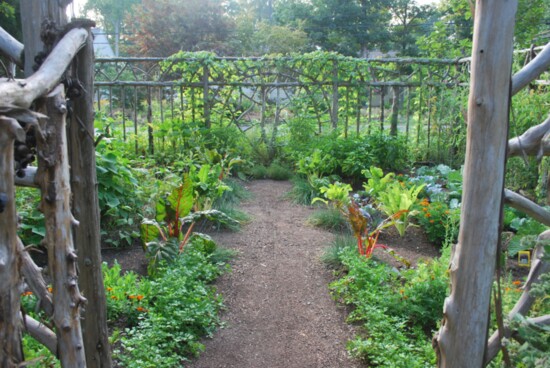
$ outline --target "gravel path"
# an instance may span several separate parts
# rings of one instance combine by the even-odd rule
[[[232,262],[232,272],[221,277],[215,285],[223,295],[227,309],[222,316],[225,326],[216,333],[213,338],[205,341],[206,351],[196,360],[185,365],[191,368],[343,368],[360,367],[359,363],[349,360],[345,347],[346,341],[353,336],[352,328],[344,323],[345,313],[330,297],[327,287],[331,274],[320,261],[320,256],[333,237],[330,233],[316,229],[306,224],[307,217],[312,213],[312,209],[291,203],[283,197],[291,188],[290,183],[265,180],[247,183],[247,187],[252,194],[252,198],[241,205],[241,209],[250,215],[252,221],[237,233],[224,233],[213,235],[217,242],[225,247],[237,250],[239,255]]]

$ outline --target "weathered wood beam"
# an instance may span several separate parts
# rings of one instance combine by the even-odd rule
[[[71,188],[73,195],[72,209],[75,217],[80,224],[74,231],[74,240],[78,250],[79,280],[80,287],[88,298],[88,303],[83,314],[82,326],[83,330],[87,365],[93,367],[110,368],[112,364],[107,322],[106,299],[102,270],[101,247],[100,216],[96,170],[94,131],[94,114],[93,99],[94,83],[93,39],[90,33],[87,44],[82,49],[75,58],[72,69],[73,76],[79,80],[82,86],[82,97],[73,100],[73,109],[68,131],[68,147],[70,155],[71,177]]]
[[[550,212],[535,203],[524,197],[510,190],[504,189],[505,203],[518,210],[524,213],[538,221],[546,226],[550,226]]]
[[[548,43],[538,55],[530,62],[526,65],[518,72],[513,76],[512,81],[512,95],[514,95],[534,80],[550,67],[550,43]]]
[[[51,293],[47,290],[47,284],[41,273],[42,269],[36,265],[25,248],[23,243],[20,238],[17,238],[17,245],[18,251],[21,257],[21,271],[26,283],[37,298],[39,307],[45,312],[47,316],[52,316],[54,310]]]
[[[21,347],[21,337],[22,327],[19,316],[20,310],[20,290],[21,280],[19,264],[19,253],[17,247],[17,218],[15,202],[15,187],[13,182],[14,172],[14,140],[24,141],[25,133],[19,124],[15,119],[0,116],[0,281],[0,342],[2,346],[0,350],[0,367],[17,367],[23,360],[23,353]]]
[[[66,69],[78,51],[85,43],[89,33],[84,29],[73,29],[66,34],[55,47],[36,73],[24,80],[0,80],[0,106],[15,106],[23,108],[29,108],[34,101],[39,97],[43,96],[51,90],[58,84]]]
[[[541,244],[537,244],[533,253],[533,258],[529,274],[523,288],[523,292],[520,298],[516,303],[512,310],[509,312],[508,319],[512,320],[517,315],[526,316],[536,299],[530,295],[530,291],[533,285],[540,282],[540,276],[550,271],[550,264],[543,259],[544,253],[544,248]],[[485,359],[485,364],[487,364],[497,355],[501,348],[501,344],[499,331],[497,329],[488,340],[487,351]],[[539,235],[539,241],[546,241],[550,240],[550,230],[548,230]],[[502,336],[509,339],[515,331],[506,326],[505,327]],[[544,318],[536,321],[536,323],[545,323],[546,319]]]
[[[44,138],[37,138],[38,165],[37,180],[40,185],[42,196],[40,208],[44,215],[46,232],[45,240],[48,250],[48,260],[49,272],[52,278],[54,307],[53,321],[56,327],[58,343],[59,358],[63,367],[86,367],[83,339],[80,321],[81,315],[80,310],[86,300],[79,292],[77,270],[77,259],[72,234],[72,227],[77,224],[71,212],[71,201],[70,178],[66,131],[66,117],[67,109],[63,86],[59,85],[50,95],[40,109],[50,117],[41,121],[41,128]]]
[[[23,170],[25,174],[23,177],[15,176],[15,185],[17,186],[35,188],[39,188],[38,184],[36,181],[36,176],[37,168],[35,167],[28,166],[27,168],[23,169]]]
[[[8,58],[18,66],[23,68],[23,60],[22,56],[23,54],[24,46],[1,27],[0,28],[0,54]]]
[[[521,135],[522,136],[511,138],[508,142],[508,156],[521,156],[519,155],[535,156],[539,159],[546,155],[550,155],[550,142],[543,139],[550,133],[550,115],[544,122],[530,128]]]
[[[502,210],[502,203],[507,142],[514,24],[518,0],[476,0],[468,115],[467,139],[460,228],[458,242],[451,258],[450,267],[451,292],[444,302],[442,325],[434,340],[439,368],[483,367],[489,322],[489,310],[497,253],[497,246],[499,238],[499,214]]]
[[[24,320],[23,322],[29,335],[46,347],[54,356],[57,356],[57,338],[55,333],[50,329],[42,323],[36,320],[28,315],[24,315]]]

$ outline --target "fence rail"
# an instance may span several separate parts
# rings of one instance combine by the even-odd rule
[[[321,53],[316,53],[293,58],[218,58],[208,54],[197,55],[181,54],[171,58],[102,58],[96,60],[96,110],[122,124],[122,139],[134,139],[136,152],[144,150],[138,136],[142,129],[148,128],[147,150],[151,153],[163,147],[166,130],[176,131],[185,124],[194,123],[210,128],[213,124],[222,127],[234,125],[243,131],[257,125],[265,138],[269,134],[280,134],[279,126],[295,120],[315,121],[318,134],[337,128],[344,135],[368,133],[375,129],[394,134],[399,131],[412,143],[425,146],[430,153],[426,159],[443,159],[454,153],[441,151],[455,138],[453,132],[462,124],[459,102],[468,79],[468,61],[446,59],[442,60],[401,58],[379,59],[356,59]]]

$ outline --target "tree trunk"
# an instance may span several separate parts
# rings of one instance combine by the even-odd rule
[[[38,52],[43,51],[44,46],[40,37],[42,24],[43,20],[48,19],[53,20],[59,26],[63,26],[67,23],[66,8],[67,1],[51,0],[43,0],[39,1],[33,0],[21,0],[20,4],[22,27],[24,43],[24,66],[25,76],[28,77],[34,73],[33,66],[35,63],[34,59]]]
[[[82,312],[83,317],[82,324],[87,366],[97,368],[106,368],[112,366],[108,335],[106,309],[106,299],[101,266],[100,214],[98,198],[98,186],[96,174],[95,146],[93,137],[94,127],[94,117],[92,91],[94,90],[94,62],[92,36],[90,32],[87,44],[79,53],[73,64],[73,72],[82,85],[82,96],[73,100],[73,115],[68,129],[71,173],[71,186],[73,194],[73,212],[80,225],[74,230],[74,240],[78,250],[79,282],[81,289],[88,299],[87,308]]]
[[[86,300],[80,293],[77,281],[77,260],[72,235],[72,226],[77,223],[72,216],[70,204],[71,199],[70,178],[66,134],[66,126],[65,115],[67,111],[66,102],[61,84],[46,101],[45,111],[49,118],[41,120],[41,128],[43,136],[37,134],[37,147],[39,168],[37,174],[37,181],[41,187],[42,197],[40,208],[44,215],[46,232],[45,241],[48,251],[48,259],[49,273],[52,279],[54,301],[55,305],[53,319],[56,329],[59,356],[62,367],[86,367],[83,341],[80,320],[81,316],[80,311]]]
[[[0,366],[8,368],[17,367],[23,360],[23,355],[21,341],[21,335],[22,327],[19,316],[20,312],[20,262],[17,244],[17,217],[15,204],[14,173],[14,140],[25,141],[25,133],[16,120],[0,116],[0,281]]]
[[[458,243],[452,257],[450,266],[451,278],[451,295],[445,300],[442,326],[435,340],[439,367],[464,367],[475,368],[483,366],[487,342],[490,300],[497,254],[497,243],[499,239],[499,215],[502,210],[502,203],[508,124],[514,20],[517,7],[517,0],[478,0],[476,6],[469,103],[466,157],[465,161],[461,221]]]
[[[397,136],[398,130],[398,124],[399,106],[399,102],[400,88],[397,86],[393,86],[392,89],[393,94],[392,97],[392,111],[390,121],[391,124],[390,133],[391,136]]]

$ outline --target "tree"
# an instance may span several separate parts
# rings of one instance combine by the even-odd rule
[[[3,29],[15,38],[20,41],[22,40],[21,23],[19,7],[19,0],[5,0],[0,3],[0,23]]]
[[[275,18],[286,24],[303,20],[303,28],[314,46],[329,51],[336,51],[351,56],[366,55],[368,51],[378,48],[387,49],[388,44],[391,15],[389,11],[389,0],[314,0],[310,1],[292,0],[285,0],[275,6]]]
[[[93,11],[99,15],[101,24],[106,32],[113,35],[115,48],[115,56],[119,56],[119,45],[120,39],[126,27],[125,21],[126,14],[130,13],[133,6],[140,3],[142,0],[87,0],[87,1],[84,7],[84,12]]]
[[[417,41],[417,45],[424,55],[436,58],[447,58],[462,57],[470,53],[473,27],[472,8],[469,2],[461,0],[442,0],[438,7],[439,19],[434,23],[432,32],[428,35],[419,37]]]
[[[173,54],[178,51],[211,51],[221,54],[228,54],[229,52],[226,41],[234,29],[233,23],[226,13],[224,2],[220,0],[188,0],[184,1],[174,0],[145,0],[140,4],[135,6],[133,12],[127,16],[127,21],[130,26],[128,40],[130,44],[128,50],[130,54],[163,57]]]
[[[429,19],[435,14],[435,9],[431,6],[427,5],[419,6],[415,0],[394,0],[391,7],[392,23],[391,36],[394,50],[399,52],[400,55],[413,56],[417,56],[418,50],[416,43],[416,39],[422,35],[429,34],[433,22]]]

